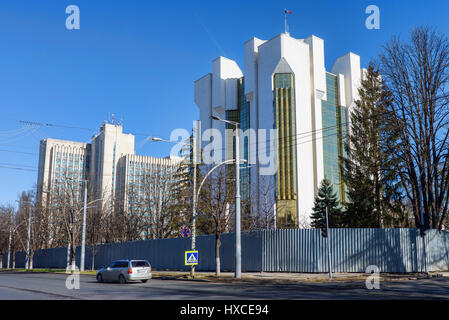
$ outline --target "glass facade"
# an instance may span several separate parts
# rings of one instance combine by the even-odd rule
[[[333,185],[338,197],[342,203],[345,201],[345,189],[342,177],[342,164],[341,157],[344,156],[344,138],[346,137],[347,117],[347,111],[345,107],[339,106],[338,101],[338,83],[337,76],[328,72],[326,75],[327,95],[327,101],[322,101],[323,141],[324,169],[325,178],[329,180]]]
[[[238,110],[230,110],[226,111],[226,120],[234,121],[239,123],[241,131],[244,132],[250,128],[250,106],[244,94],[244,78],[240,78],[238,81]],[[241,164],[240,167],[241,168],[240,172],[241,200],[250,200],[250,165],[248,164]],[[241,139],[240,143],[243,144],[243,154],[240,154],[240,158],[247,160],[249,159],[249,140],[241,135],[240,139]],[[229,176],[234,176],[234,165],[227,166]],[[231,159],[235,158],[235,138],[233,138],[232,147],[232,152]],[[230,124],[226,124],[226,129],[234,129],[234,126]]]
[[[80,150],[66,151],[54,151],[55,155],[54,162],[54,176],[52,186],[52,194],[54,198],[65,189],[70,192],[75,196],[77,201],[81,201],[84,193],[82,192],[84,181],[87,177],[86,175],[88,171],[87,166],[86,156],[80,152]],[[60,150],[57,146],[55,149]],[[74,153],[79,152],[81,153]]]
[[[296,223],[297,209],[296,199],[297,201],[296,148],[296,126],[294,86],[293,74],[288,73],[274,74],[274,102],[273,104],[274,126],[278,131],[278,150],[277,154],[278,160],[278,169],[276,177],[277,224],[279,228],[295,227]]]
[[[250,127],[250,105],[245,96],[244,92],[244,78],[240,78],[238,86],[238,99],[240,114],[240,126],[243,132],[247,131]],[[249,200],[250,196],[250,166],[249,161],[248,163],[240,165],[241,169],[240,173],[241,183],[241,192],[242,200]],[[246,160],[249,160],[249,143],[248,138],[243,138],[242,136],[241,141],[243,145],[243,153],[240,157]]]

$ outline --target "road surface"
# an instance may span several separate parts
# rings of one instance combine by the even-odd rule
[[[80,275],[79,289],[67,290],[66,283],[67,275],[63,274],[41,273],[24,273],[0,272],[0,300],[62,300],[71,299],[94,300],[145,300],[149,299],[164,300],[223,300],[280,299],[284,300],[299,299],[449,299],[449,278],[435,278],[419,280],[388,282],[380,282],[380,290],[367,290],[364,281],[329,283],[298,283],[278,284],[265,281],[253,283],[218,283],[198,281],[152,279],[146,283],[131,283],[123,285],[116,283],[97,283],[94,276]]]

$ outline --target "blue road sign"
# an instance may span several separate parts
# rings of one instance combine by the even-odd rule
[[[198,263],[198,251],[186,251],[185,254],[185,265],[197,265]]]
[[[181,233],[182,236],[185,237],[189,237],[190,235],[190,229],[186,227],[185,229],[184,227]]]

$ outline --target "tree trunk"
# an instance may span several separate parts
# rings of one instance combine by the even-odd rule
[[[66,269],[68,272],[70,265],[70,253],[71,245],[69,241],[67,248],[67,254],[66,263],[67,261],[66,265]]]
[[[71,247],[74,249],[71,251],[71,262],[72,262],[71,266],[71,270],[73,273],[76,269],[76,247],[74,243],[73,242]]]
[[[216,232],[216,244],[215,248],[216,264],[216,276],[219,277],[220,277],[221,266],[220,263],[220,248],[221,244],[220,239],[220,233]]]

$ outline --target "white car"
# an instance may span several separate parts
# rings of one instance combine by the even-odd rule
[[[102,268],[98,271],[96,276],[97,282],[113,282],[117,281],[122,284],[126,283],[130,281],[138,281],[145,282],[152,278],[152,268],[150,264],[147,260],[117,260],[112,262],[108,265]]]

